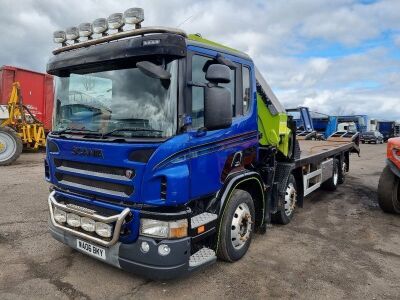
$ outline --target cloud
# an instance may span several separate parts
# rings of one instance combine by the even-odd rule
[[[349,112],[366,113],[378,118],[400,119],[399,105],[400,85],[400,59],[399,55],[400,41],[400,2],[396,0],[383,0],[365,4],[355,0],[286,0],[253,1],[225,0],[186,1],[138,0],[133,5],[143,7],[145,11],[145,26],[153,25],[176,26],[182,23],[182,28],[190,33],[200,33],[205,37],[246,52],[252,57],[282,102],[289,106],[306,105],[326,113],[335,113],[344,109]],[[132,7],[132,1],[92,0],[43,0],[39,1],[31,0],[18,1],[2,0],[2,9],[0,13],[0,64],[14,65],[44,72],[53,47],[52,31],[96,19]]]

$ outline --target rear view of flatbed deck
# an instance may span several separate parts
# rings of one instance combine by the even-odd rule
[[[327,141],[299,140],[300,155],[295,161],[295,168],[297,171],[298,179],[302,184],[303,191],[302,195],[306,196],[320,187],[330,190],[335,190],[338,184],[344,183],[345,176],[349,169],[349,157],[351,153],[359,153],[358,140],[358,133],[347,133],[339,132],[332,135]]]

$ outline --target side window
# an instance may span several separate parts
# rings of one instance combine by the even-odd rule
[[[245,115],[248,113],[250,106],[251,92],[250,73],[250,69],[247,67],[243,67],[242,70],[243,90],[243,115]]]
[[[192,128],[199,128],[204,126],[204,88],[202,87],[192,86]],[[213,59],[208,57],[197,55],[193,55],[192,60],[192,82],[197,83],[204,84],[208,83],[205,77],[208,67],[212,64],[214,64],[217,62]],[[235,116],[235,75],[235,71],[231,69],[231,79],[230,83],[226,84],[221,84],[219,85],[231,90],[231,100],[233,111],[233,116]]]

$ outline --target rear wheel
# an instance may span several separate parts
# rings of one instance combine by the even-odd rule
[[[331,191],[337,190],[336,189],[339,182],[339,162],[336,158],[335,160],[334,158],[333,165],[332,177],[326,181],[322,183],[321,187],[326,190]]]
[[[339,173],[338,182],[339,184],[343,184],[345,181],[345,179],[347,171],[347,164],[345,160],[342,163],[342,165],[340,169],[339,168]]]
[[[229,199],[221,221],[218,242],[218,249],[217,254],[220,259],[230,262],[236,261],[243,257],[247,251],[250,245],[253,231],[254,231],[255,213],[254,203],[250,194],[243,190],[238,189],[233,191],[231,198]]]
[[[378,203],[382,210],[388,213],[400,213],[400,179],[391,171],[389,166],[386,166],[383,171],[380,177],[378,187]]]
[[[19,157],[22,152],[23,144],[22,146],[22,141],[20,137],[12,128],[6,127],[0,127],[0,166],[8,165],[12,163]]]
[[[291,174],[288,179],[285,191],[284,199],[280,200],[281,206],[279,211],[272,215],[272,222],[280,224],[285,225],[289,223],[293,217],[297,201],[297,188],[295,179],[293,175]]]

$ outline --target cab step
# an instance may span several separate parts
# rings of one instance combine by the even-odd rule
[[[196,228],[214,221],[218,218],[218,215],[216,214],[205,212],[204,213],[197,215],[191,218],[191,229],[195,229]]]
[[[192,255],[190,256],[189,263],[189,268],[196,268],[201,266],[208,265],[216,261],[217,257],[215,251],[211,249],[204,247]]]

